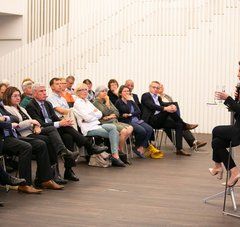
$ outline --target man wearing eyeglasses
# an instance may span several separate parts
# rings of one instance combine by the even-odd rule
[[[195,128],[199,125],[195,124],[187,124],[181,119],[177,113],[177,106],[172,103],[164,103],[161,98],[158,94],[160,87],[160,83],[157,81],[152,81],[149,86],[149,92],[143,94],[141,99],[142,107],[142,119],[146,122],[150,124],[154,129],[161,129],[159,128],[168,129],[175,129],[176,133],[176,143],[177,155],[190,156],[191,154],[183,150],[182,144],[183,130],[190,130]],[[167,136],[172,140],[171,133],[166,129]]]

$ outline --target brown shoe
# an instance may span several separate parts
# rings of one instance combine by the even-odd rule
[[[196,150],[201,147],[205,146],[207,143],[208,142],[203,142],[198,141],[194,142],[193,146],[190,148],[194,148],[192,149]]]
[[[185,130],[191,130],[196,128],[197,126],[198,128],[198,124],[190,124],[186,123],[185,128]]]
[[[48,180],[50,181],[43,182],[41,185],[42,188],[45,189],[60,190],[64,188],[65,187],[56,183],[52,180]]]
[[[21,192],[31,194],[39,194],[43,191],[42,190],[34,188],[33,186],[25,185],[23,186],[18,186],[18,191]]]
[[[176,151],[176,155],[190,156],[191,156],[191,154],[187,152],[182,149]]]

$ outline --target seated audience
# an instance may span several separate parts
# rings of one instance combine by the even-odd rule
[[[20,178],[24,178],[27,182],[25,184],[18,187],[18,191],[26,193],[34,194],[38,194],[42,192],[42,190],[34,188],[32,185],[32,177],[31,162],[32,154],[36,155],[37,168],[35,182],[42,188],[57,190],[64,188],[53,181],[52,180],[52,176],[47,148],[46,143],[41,140],[33,138],[19,136],[16,131],[19,127],[19,123],[13,122],[17,118],[13,116],[3,108],[1,106],[0,110],[0,114],[5,117],[5,121],[0,123],[0,133],[4,139],[1,139],[1,145],[3,152],[9,155],[17,155],[19,159],[18,169]]]
[[[4,170],[0,165],[0,184],[3,185],[7,185],[14,186],[23,185],[27,182],[25,181],[27,180],[19,178],[12,176],[5,171]]]
[[[73,86],[75,81],[75,77],[73,76],[67,76],[66,78],[67,88],[66,86],[66,91],[72,95],[74,95],[74,90]]]
[[[61,91],[61,96],[66,100],[69,106],[69,107],[73,107],[74,102],[74,98],[73,97],[71,93],[70,95],[70,93],[66,91],[67,87],[67,83],[65,78],[61,78],[61,89],[62,93]]]
[[[96,147],[91,144],[88,139],[83,136],[76,130],[72,126],[72,120],[65,118],[59,118],[56,114],[51,103],[46,100],[46,89],[44,85],[38,84],[34,84],[33,89],[33,99],[26,108],[28,113],[32,118],[37,120],[40,124],[42,128],[50,126],[54,126],[57,130],[61,137],[66,148],[72,152],[74,151],[74,143],[76,143],[79,148],[83,146],[87,149],[88,153],[97,153],[103,150],[98,147]],[[64,175],[65,179],[74,181],[78,181],[79,179],[74,173],[72,169],[66,166],[65,167],[66,169]],[[60,100],[63,97],[59,96]],[[57,82],[56,87],[59,86]],[[59,89],[61,91],[61,85]],[[57,81],[60,82],[59,78]],[[67,100],[63,99],[65,102]],[[55,96],[57,97],[57,93]]]
[[[102,118],[98,120],[103,124],[112,123],[116,126],[119,133],[119,137],[120,141],[119,146],[121,151],[124,151],[125,147],[125,143],[131,134],[133,130],[132,126],[128,124],[122,123],[118,121],[119,113],[115,106],[114,106],[110,100],[108,94],[107,96],[107,91],[108,89],[104,86],[100,86],[96,88],[95,92],[96,98],[93,104],[97,107],[96,108],[102,112]]]
[[[115,105],[115,104],[118,99],[118,89],[119,85],[117,81],[118,80],[112,79],[110,79],[108,83],[108,90],[109,88],[107,95],[108,95],[111,102]]]
[[[0,102],[2,103],[3,94],[4,94],[7,88],[7,85],[3,83],[1,83],[0,86]]]
[[[77,120],[78,124],[81,129],[83,135],[90,136],[99,136],[105,138],[109,138],[110,142],[112,156],[111,157],[112,163],[114,166],[125,167],[125,164],[120,160],[118,151],[119,139],[119,134],[115,125],[111,123],[112,124],[101,124],[99,120],[100,119],[102,118],[102,112],[97,109],[87,98],[88,94],[88,88],[86,84],[82,83],[83,84],[78,85],[76,89],[76,94],[77,98],[75,101],[74,106],[74,110]]]
[[[193,129],[199,125],[188,124],[183,121],[176,112],[178,108],[174,104],[170,104],[162,102],[161,97],[158,96],[158,92],[160,88],[160,83],[157,81],[152,81],[149,87],[149,92],[143,93],[141,101],[143,113],[142,111],[142,119],[156,129],[162,128],[167,129],[175,129],[176,133],[176,145],[175,145],[177,150],[176,154],[179,155],[190,156],[191,154],[183,150],[182,143],[183,131]],[[166,132],[169,138],[172,140],[171,133],[167,130]]]
[[[193,149],[197,149],[206,145],[207,143],[208,142],[203,142],[196,140],[194,136],[193,135],[190,130],[184,130],[183,132],[183,136],[186,141],[191,148]],[[160,84],[159,94],[163,102],[168,103],[174,103],[176,105],[177,109],[177,113],[180,117],[180,110],[179,106],[177,102],[173,102],[173,99],[168,95],[164,93],[164,88],[163,84]],[[168,129],[167,129],[165,130],[170,130]]]
[[[18,118],[19,124],[18,132],[19,132],[21,136],[28,137],[36,138],[42,140],[46,143],[48,148],[48,152],[50,159],[51,166],[54,173],[54,180],[56,183],[63,184],[67,183],[66,180],[62,179],[58,168],[58,159],[57,155],[60,154],[65,161],[65,168],[67,169],[72,167],[74,160],[79,153],[73,153],[65,147],[59,134],[55,127],[51,126],[46,127],[42,129],[39,122],[35,120],[30,117],[25,109],[19,106],[20,98],[20,92],[17,88],[13,87],[9,87],[6,91],[4,95],[4,99],[5,109],[10,113]]]
[[[91,102],[93,102],[95,98],[95,93],[92,89],[92,83],[90,79],[87,79],[83,80],[83,84],[84,82],[88,87],[88,95],[87,99]]]
[[[33,83],[29,80],[28,80],[22,83],[22,85],[23,95],[22,93],[21,100],[22,100],[20,104],[21,107],[26,108],[26,107],[28,104],[32,99],[32,87]]]
[[[136,103],[140,110],[141,110],[141,104],[140,102],[137,94],[133,93],[134,86],[134,82],[130,79],[128,79],[127,81],[126,79],[125,86],[127,86],[129,88],[130,94],[132,97],[134,102]]]
[[[120,115],[119,120],[125,123],[132,125],[134,130],[133,130],[135,137],[135,142],[136,150],[134,147],[133,151],[140,157],[145,158],[144,154],[145,150],[145,148],[150,150],[151,152],[152,146],[153,145],[149,146],[149,142],[153,137],[153,128],[142,120],[143,119],[140,119],[141,112],[139,108],[135,102],[132,99],[129,88],[127,86],[123,85],[119,87],[119,98],[116,103],[116,107],[119,111]],[[161,151],[157,151],[161,154],[157,155],[161,158],[165,155]]]

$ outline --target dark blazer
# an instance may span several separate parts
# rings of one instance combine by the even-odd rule
[[[234,126],[240,128],[240,103],[237,103],[233,98],[229,96],[225,101],[224,103],[228,108],[230,110],[234,112],[235,112],[234,115],[235,121]]]
[[[8,129],[11,136],[12,125],[11,124],[12,121],[13,122],[19,123],[19,119],[15,116],[11,115],[7,110],[6,111],[1,103],[0,105],[0,111],[1,115],[9,116],[11,122],[5,122],[0,122],[0,155],[2,152],[3,142],[4,138],[4,134],[3,130],[6,129]]]
[[[131,100],[127,101],[127,103],[125,103],[122,99],[118,99],[115,104],[115,105],[119,112],[119,121],[129,124],[131,123],[132,117],[138,117],[136,118],[140,119],[141,112],[139,108],[135,102]],[[131,111],[130,106],[133,105],[134,111],[131,117],[125,118],[123,116],[124,113],[128,113],[127,114],[131,113]]]
[[[155,103],[150,92],[148,92],[143,94],[141,99],[142,111],[142,118],[145,122],[149,122],[149,119],[154,115],[155,111],[164,111],[164,107],[169,105],[171,103],[166,103],[162,102],[162,100],[160,96],[159,95],[158,100],[160,104],[160,106],[155,104]]]
[[[116,95],[110,90],[108,90],[108,93],[107,93],[111,102],[115,105],[115,104],[119,97]]]
[[[41,108],[38,103],[35,99],[32,99],[28,105],[27,104],[26,109],[28,113],[31,117],[31,118],[36,120],[40,123],[42,127],[53,126],[54,126],[54,122],[59,121],[60,121],[60,119],[56,114],[51,103],[47,101],[44,101],[44,105],[48,114],[49,118],[53,121],[50,123],[46,123]]]
[[[132,94],[134,101],[137,105],[142,112],[141,102],[140,104],[140,102],[137,94],[132,93]]]

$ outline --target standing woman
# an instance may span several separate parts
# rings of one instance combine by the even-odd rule
[[[141,112],[139,108],[133,100],[132,102],[132,97],[131,97],[129,88],[127,86],[123,85],[119,88],[119,98],[116,103],[116,107],[119,111],[120,115],[119,120],[125,123],[129,124],[133,126],[133,131],[135,135],[135,144],[136,148],[132,150],[140,157],[145,159],[144,152],[144,148],[146,148],[151,151],[153,145],[149,145],[149,141],[150,141],[153,135],[153,128],[142,120],[140,118]],[[163,158],[163,152],[158,151],[159,155],[159,157]]]
[[[95,91],[96,98],[93,104],[97,107],[96,108],[102,112],[102,117],[100,120],[101,124],[108,123],[112,123],[116,126],[118,131],[120,135],[120,143],[119,141],[120,150],[124,150],[126,140],[129,138],[132,133],[133,129],[131,125],[124,123],[118,121],[119,113],[117,109],[112,103],[109,98],[107,94],[107,88],[104,86],[99,86]]]

